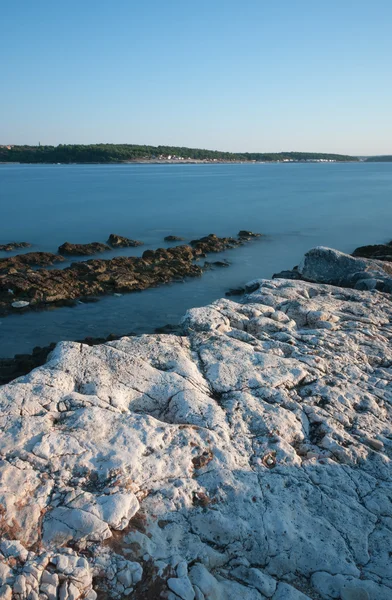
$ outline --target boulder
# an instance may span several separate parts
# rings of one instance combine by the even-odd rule
[[[385,262],[364,258],[360,258],[348,255],[333,249],[324,247],[317,247],[308,251],[299,265],[297,271],[302,278],[308,281],[335,285],[356,288],[358,284],[364,290],[362,282],[366,279],[371,279],[376,281],[375,287],[382,291],[392,291],[392,266]]]

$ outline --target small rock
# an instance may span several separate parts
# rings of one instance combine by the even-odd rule
[[[2,585],[0,588],[0,600],[11,600],[12,598],[12,588],[8,585]]]
[[[273,600],[310,600],[309,596],[304,594],[295,588],[285,583],[280,582],[278,586],[277,590],[272,599]]]
[[[345,585],[341,590],[341,600],[370,600],[368,592],[364,589],[356,585]]]
[[[276,589],[277,583],[272,577],[256,568],[249,568],[242,566],[240,566],[231,571],[231,575],[236,578],[252,587],[253,587],[269,598],[273,595]]]
[[[14,308],[25,308],[29,306],[30,304],[30,302],[26,301],[16,301],[11,304],[11,306]]]
[[[382,451],[384,447],[384,446],[383,442],[373,438],[366,437],[365,439],[364,437],[364,443],[365,443],[373,449],[377,451]]]
[[[195,593],[191,583],[188,577],[182,577],[180,578],[169,578],[167,582],[168,587],[178,596],[184,600],[194,600],[195,596]]]

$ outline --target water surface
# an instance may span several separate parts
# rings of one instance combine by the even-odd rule
[[[214,256],[229,259],[231,268],[209,271],[199,279],[117,297],[105,297],[98,303],[0,318],[0,356],[31,351],[33,347],[64,339],[148,331],[166,323],[176,323],[189,307],[203,305],[221,296],[231,287],[237,287],[256,277],[270,277],[273,273],[296,265],[305,251],[316,245],[328,245],[350,253],[358,245],[380,242],[391,239],[392,163],[335,163],[327,164],[159,165],[0,165],[0,243],[16,240],[32,242],[34,250],[55,251],[64,241],[77,242],[106,241],[110,232],[145,241],[145,246],[99,255],[109,257],[118,254],[141,255],[144,249],[169,246],[162,239],[169,234],[179,235],[188,240],[213,232],[219,235],[235,235],[241,228],[265,233],[263,240]]]

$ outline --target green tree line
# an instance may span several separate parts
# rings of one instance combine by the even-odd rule
[[[161,146],[147,146],[128,144],[60,145],[56,146],[24,146],[0,147],[0,162],[39,163],[112,163],[156,159],[160,156],[174,156],[199,160],[248,161],[261,161],[266,162],[288,160],[300,161],[305,160],[316,160],[357,161],[356,157],[336,154],[320,153],[287,152],[277,153],[234,153],[183,147]]]

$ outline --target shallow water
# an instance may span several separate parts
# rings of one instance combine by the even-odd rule
[[[179,235],[188,240],[213,232],[219,235],[235,235],[241,228],[265,233],[261,240],[207,259],[227,258],[232,266],[208,272],[201,278],[119,297],[107,297],[95,304],[81,304],[74,308],[65,308],[0,318],[0,357],[31,351],[33,347],[64,339],[80,339],[85,337],[148,331],[166,323],[177,323],[188,307],[203,305],[223,295],[228,288],[240,286],[256,277],[269,277],[275,272],[295,266],[306,250],[316,245],[327,245],[349,252],[357,246],[391,239],[392,163],[335,163],[327,164],[159,165],[0,165],[0,243],[11,241],[28,241],[35,245],[31,250],[55,251],[64,241],[77,242],[105,241],[111,232],[144,241],[144,247],[126,249],[99,255],[104,258],[118,254],[141,255],[144,249],[169,246],[162,239],[169,234]]]

